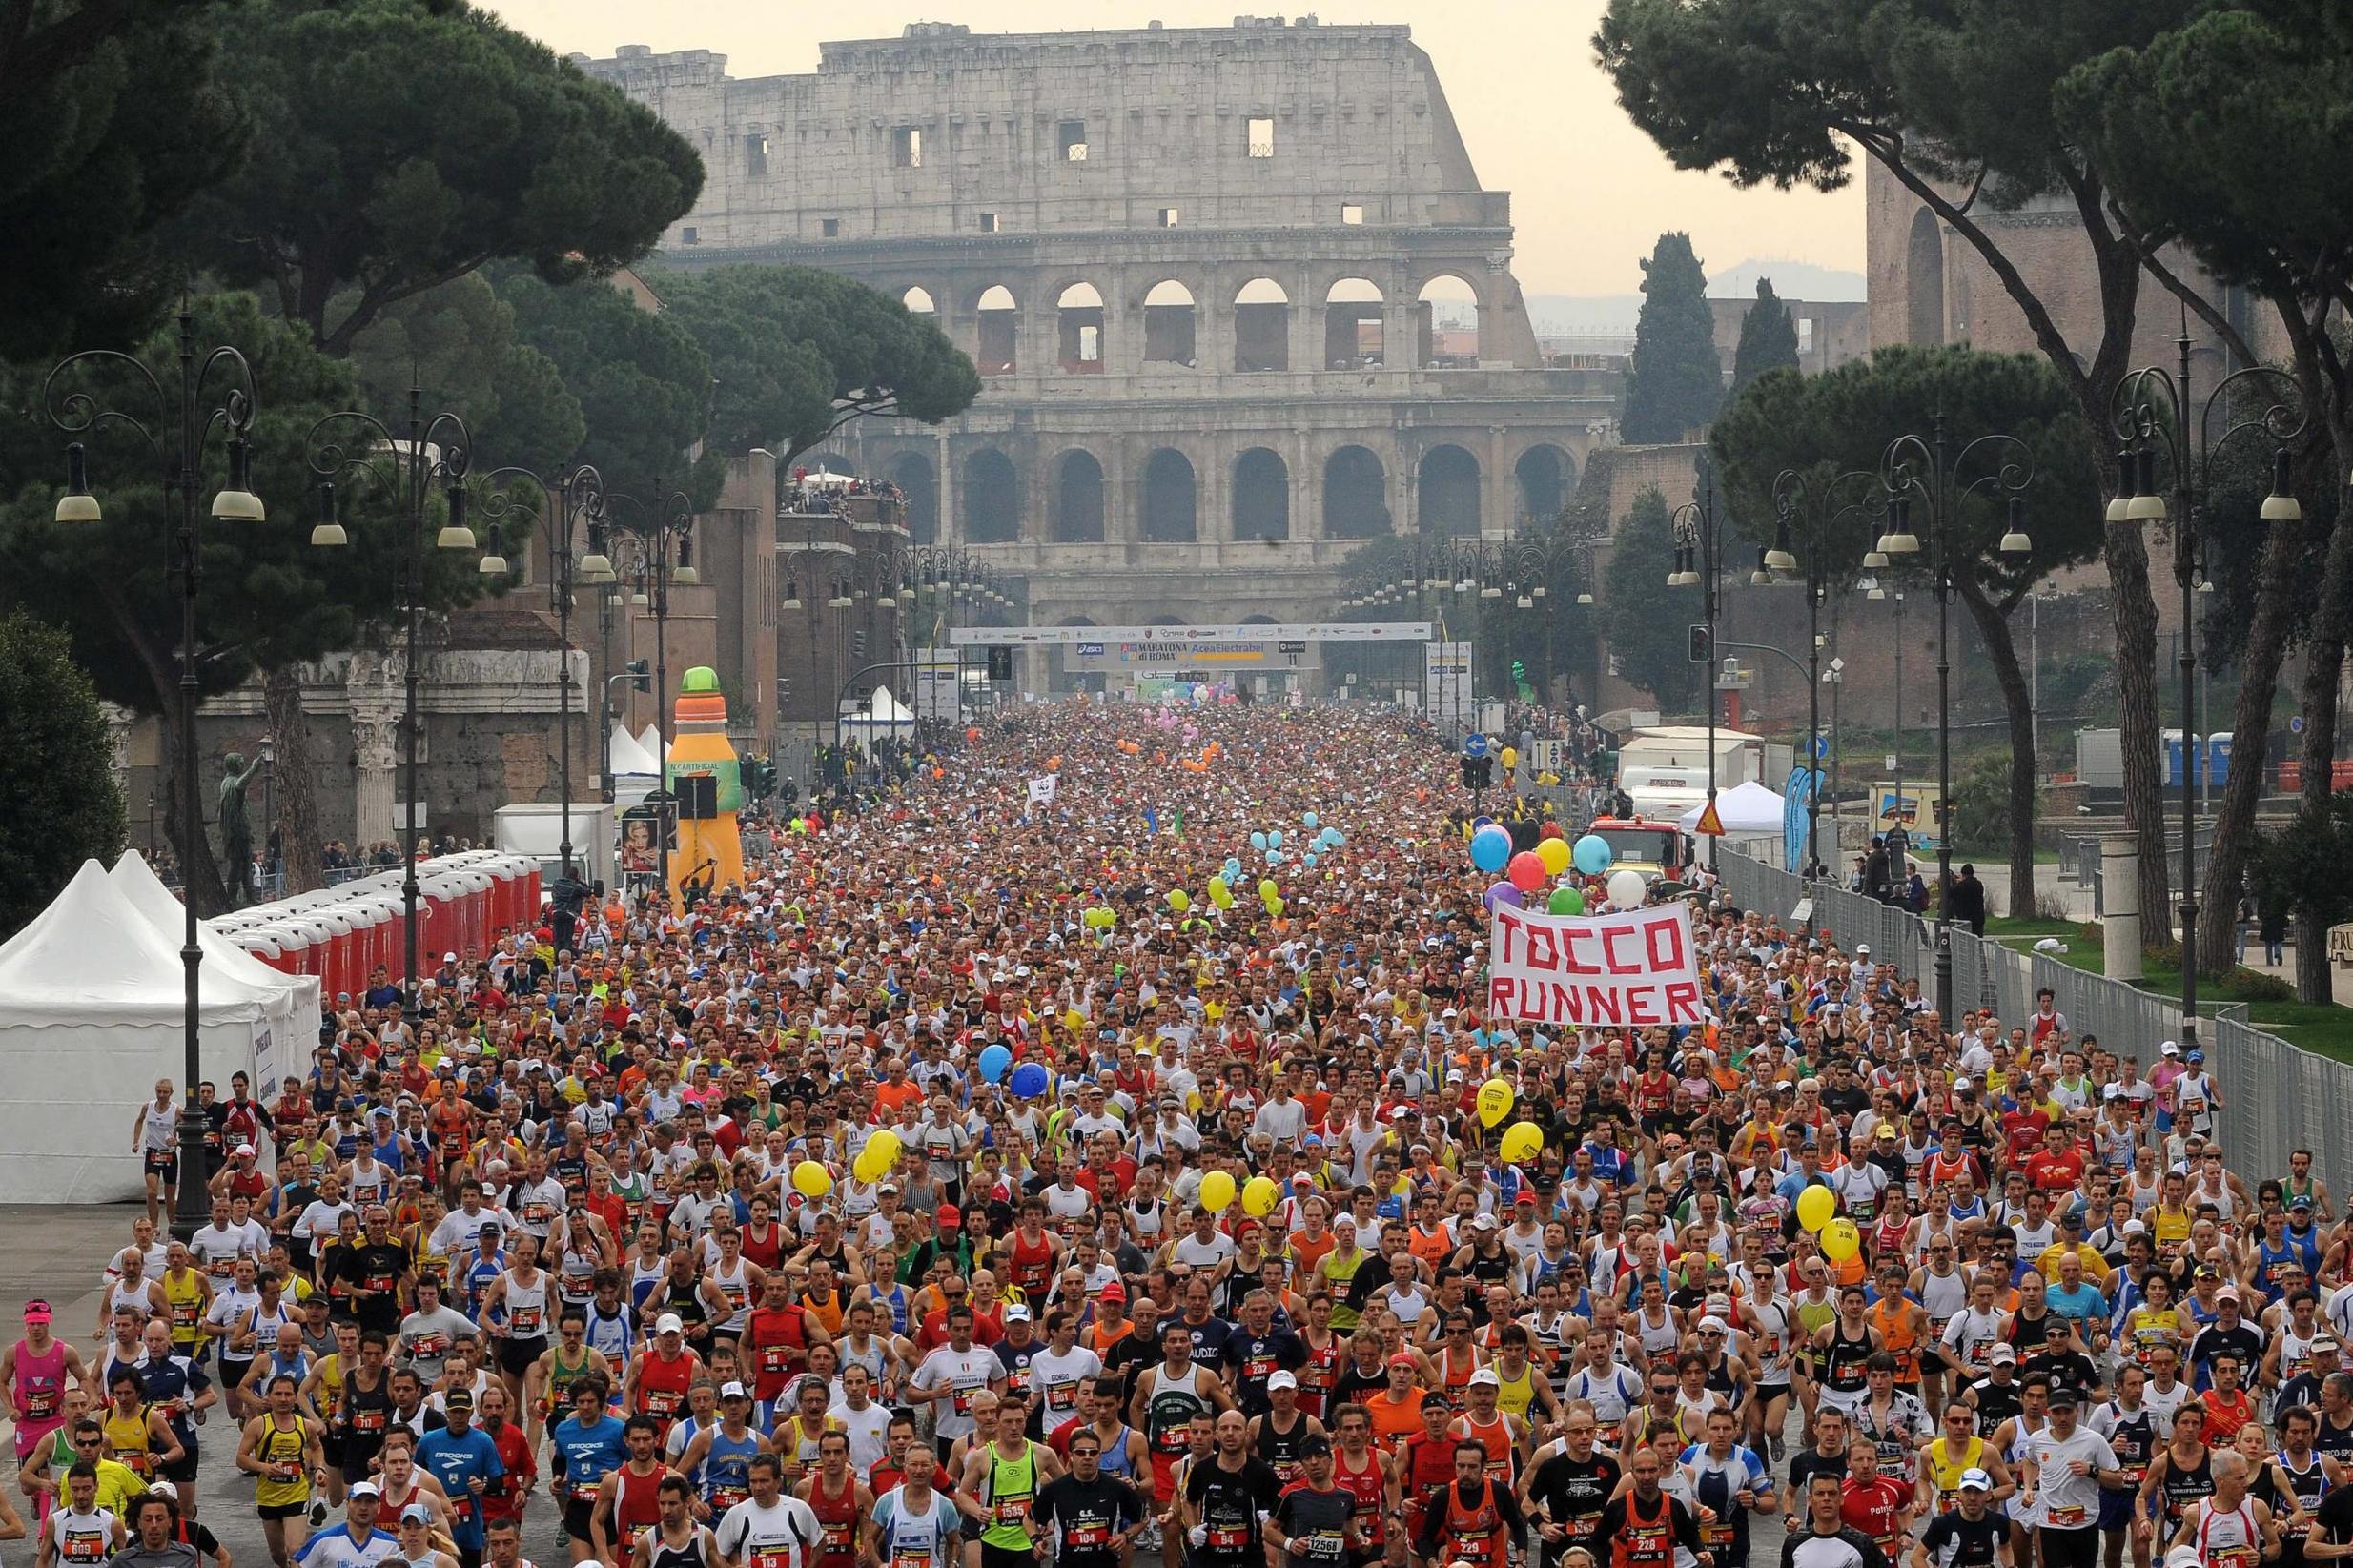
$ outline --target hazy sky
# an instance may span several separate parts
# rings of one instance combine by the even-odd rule
[[[1590,295],[1629,293],[1640,285],[1639,262],[1664,229],[1687,229],[1711,275],[1749,259],[1789,259],[1861,271],[1864,246],[1860,183],[1833,195],[1737,190],[1713,174],[1677,172],[1619,110],[1609,80],[1594,65],[1589,42],[1603,0],[1356,0],[1314,8],[1324,23],[1405,23],[1434,62],[1483,186],[1511,192],[1517,234],[1516,272],[1527,292]],[[741,77],[815,71],[820,41],[896,36],[908,21],[960,21],[978,32],[1129,28],[1156,19],[1171,27],[1228,26],[1249,0],[882,0],[848,10],[757,0],[482,0],[489,10],[560,51],[609,56],[621,43],[643,43],[662,51],[701,46],[727,54],[729,73]]]

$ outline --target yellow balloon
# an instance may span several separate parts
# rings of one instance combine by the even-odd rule
[[[1795,1212],[1801,1226],[1808,1232],[1820,1233],[1835,1215],[1836,1206],[1834,1195],[1827,1187],[1811,1186],[1803,1191],[1795,1206]]]
[[[861,1152],[853,1163],[852,1174],[859,1182],[870,1185],[878,1184],[890,1171],[890,1162],[877,1159],[875,1151],[870,1148]]]
[[[1524,1121],[1513,1124],[1504,1134],[1499,1148],[1505,1163],[1520,1164],[1532,1160],[1542,1151],[1544,1141],[1542,1130],[1532,1122]]]
[[[821,1198],[830,1191],[833,1184],[831,1174],[824,1165],[814,1160],[803,1160],[793,1169],[792,1184],[796,1191],[810,1199]]]
[[[1541,839],[1534,849],[1548,875],[1557,877],[1566,872],[1572,864],[1572,853],[1569,844],[1562,838]]]
[[[1515,1091],[1509,1083],[1500,1078],[1493,1078],[1483,1084],[1477,1095],[1476,1106],[1483,1125],[1491,1128],[1497,1126],[1509,1114],[1515,1100]]]
[[[1171,908],[1176,912],[1182,913],[1189,909],[1191,903],[1190,895],[1185,889],[1173,889],[1167,896],[1167,901]]]
[[[1273,1211],[1279,1199],[1279,1190],[1277,1183],[1270,1177],[1259,1175],[1250,1179],[1242,1188],[1241,1200],[1246,1213],[1255,1217],[1263,1217]]]
[[[1858,1230],[1851,1220],[1842,1217],[1828,1224],[1821,1232],[1820,1243],[1825,1256],[1834,1262],[1844,1262],[1854,1257],[1860,1249],[1861,1241]]]
[[[1237,1194],[1237,1185],[1233,1176],[1224,1171],[1214,1171],[1205,1175],[1200,1183],[1198,1194],[1199,1203],[1214,1213],[1221,1212],[1233,1204]]]

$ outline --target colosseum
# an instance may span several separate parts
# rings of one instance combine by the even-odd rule
[[[896,39],[828,43],[814,74],[731,79],[722,54],[631,48],[580,65],[649,105],[701,149],[708,173],[698,206],[665,235],[661,261],[678,267],[769,260],[819,266],[854,276],[930,314],[983,372],[985,393],[965,415],[937,429],[871,418],[849,426],[832,457],[904,487],[915,539],[968,545],[1026,585],[1032,624],[1196,624],[1325,619],[1334,608],[1342,560],[1364,540],[1395,532],[1503,535],[1560,510],[1593,448],[1615,440],[1610,385],[1591,373],[1545,365],[1513,274],[1509,195],[1482,188],[1431,61],[1402,26],[1325,26],[1240,17],[1229,28],[1004,35],[922,23]]]

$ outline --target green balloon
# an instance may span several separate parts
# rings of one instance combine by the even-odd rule
[[[1547,911],[1554,915],[1574,916],[1585,912],[1585,897],[1577,887],[1562,886],[1554,889],[1549,898],[1547,905]]]

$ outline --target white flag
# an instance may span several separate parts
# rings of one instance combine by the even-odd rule
[[[1029,779],[1027,799],[1030,804],[1051,804],[1056,798],[1057,776],[1051,774]]]

